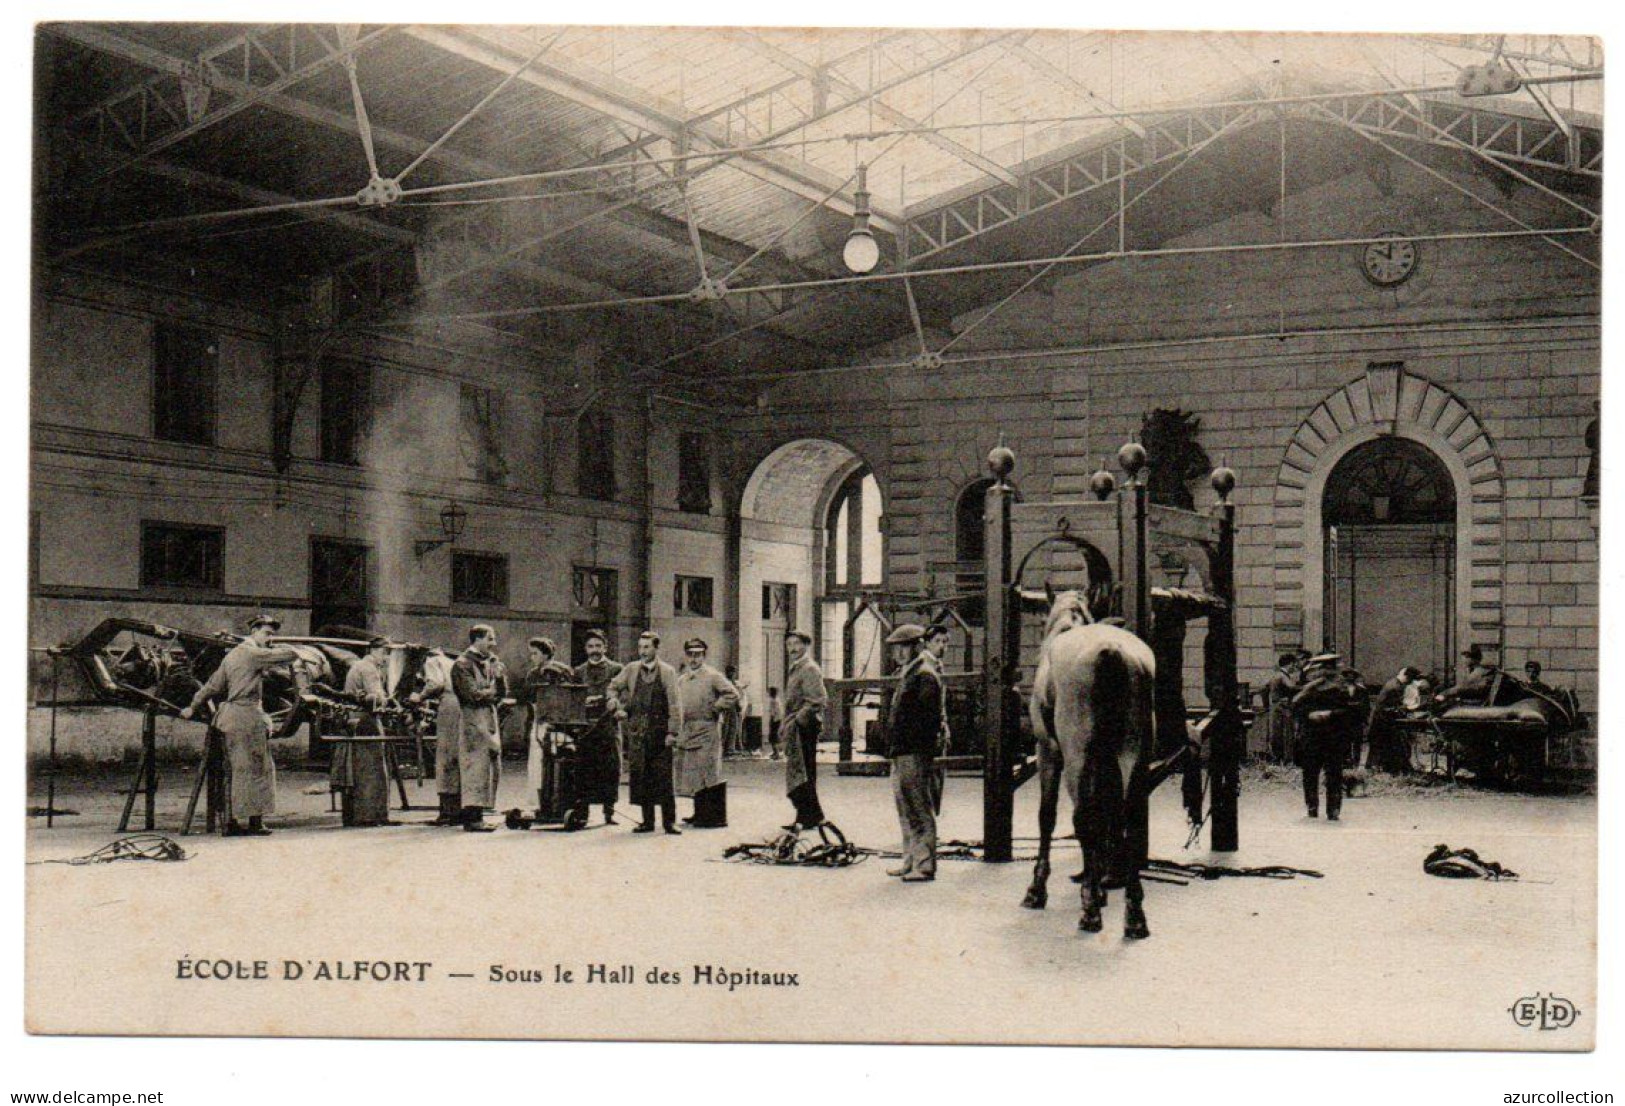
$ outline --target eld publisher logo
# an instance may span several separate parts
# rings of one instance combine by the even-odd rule
[[[1538,993],[1534,996],[1519,998],[1508,1010],[1516,1024],[1522,1028],[1534,1028],[1544,1031],[1572,1028],[1581,1012],[1573,1003],[1554,994],[1544,995]]]

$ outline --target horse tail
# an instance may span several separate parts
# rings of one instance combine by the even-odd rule
[[[1105,645],[1097,651],[1091,690],[1091,713],[1095,723],[1091,746],[1103,757],[1119,758],[1130,735],[1129,708],[1131,700],[1131,680],[1127,658],[1115,645]]]
[[[1093,725],[1084,770],[1097,840],[1110,843],[1106,854],[1113,871],[1121,868],[1119,854],[1127,827],[1125,804],[1133,765],[1139,754],[1140,736],[1135,732],[1132,711],[1134,685],[1129,660],[1119,647],[1107,644],[1096,653],[1090,691]]]

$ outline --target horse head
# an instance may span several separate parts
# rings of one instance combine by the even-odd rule
[[[1046,591],[1050,598],[1050,608],[1044,635],[1045,642],[1067,629],[1094,624],[1095,620],[1083,595],[1075,590],[1069,590],[1056,594],[1046,584]]]

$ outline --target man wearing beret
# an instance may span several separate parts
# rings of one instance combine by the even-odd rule
[[[935,766],[936,757],[946,744],[946,697],[939,657],[948,637],[946,626],[899,625],[887,638],[887,645],[913,654],[900,671],[889,714],[889,750],[892,761],[893,791],[902,834],[902,866],[887,872],[907,882],[934,881],[936,866],[936,813],[940,800],[941,778]]]
[[[786,633],[785,647],[788,663],[781,706],[780,739],[774,742],[775,755],[781,741],[785,750],[787,794],[795,809],[794,822],[785,828],[791,832],[818,827],[826,821],[817,792],[816,775],[817,744],[824,725],[827,696],[822,671],[810,656],[811,636],[805,630],[793,629]],[[770,698],[770,715],[774,704]]]
[[[685,662],[678,674],[677,686],[683,720],[674,751],[674,787],[677,795],[694,799],[694,812],[684,823],[701,828],[717,828],[726,825],[724,792],[713,790],[723,786],[721,772],[723,757],[722,716],[739,704],[740,697],[736,688],[720,671],[707,663],[708,643],[695,636],[684,643]]]
[[[602,805],[605,824],[615,824],[614,809],[618,797],[620,770],[619,730],[614,714],[606,707],[610,683],[622,670],[622,666],[607,657],[608,640],[604,632],[595,628],[586,633],[584,647],[588,658],[574,669],[575,681],[587,685],[587,711],[592,724],[577,740],[577,779],[576,806],[570,817],[570,824],[586,825],[590,806],[595,803]]]
[[[275,617],[261,613],[249,622],[249,636],[228,653],[179,716],[189,720],[207,702],[221,699],[211,725],[223,735],[230,771],[229,807],[225,832],[226,836],[265,836],[273,832],[263,825],[263,817],[275,811],[276,768],[269,749],[270,723],[262,705],[262,687],[265,670],[297,660],[300,654],[288,646],[272,646],[269,639],[282,625]],[[239,822],[246,817],[246,828]]]
[[[555,659],[556,646],[550,638],[539,636],[528,640],[529,668],[521,680],[516,696],[524,704],[527,718],[527,790],[538,795],[537,822],[566,821],[566,828],[580,828],[569,824],[566,815],[574,804],[575,782],[575,749],[563,732],[552,730],[551,719],[542,716],[539,699],[543,687],[574,682],[573,670]]]
[[[1305,676],[1305,685],[1292,699],[1292,709],[1299,726],[1303,792],[1308,818],[1319,817],[1320,778],[1325,777],[1327,820],[1339,821],[1342,798],[1342,775],[1353,735],[1357,735],[1365,714],[1365,697],[1363,689],[1342,675],[1339,654],[1325,653],[1310,658]]]
[[[610,681],[608,705],[624,726],[630,782],[629,800],[641,808],[642,820],[633,833],[653,833],[655,807],[660,807],[664,831],[672,836],[682,833],[677,827],[673,781],[673,752],[683,721],[676,671],[658,656],[660,637],[653,631],[645,631],[638,640],[639,661],[628,665]]]

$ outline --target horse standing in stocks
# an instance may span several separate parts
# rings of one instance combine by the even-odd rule
[[[1122,862],[1127,900],[1123,936],[1135,939],[1149,937],[1139,871],[1147,844],[1139,838],[1149,800],[1149,749],[1154,736],[1153,709],[1154,657],[1148,645],[1126,629],[1095,622],[1082,596],[1072,590],[1054,596],[1046,585],[1050,608],[1029,708],[1038,745],[1040,772],[1040,845],[1033,878],[1022,905],[1041,910],[1047,903],[1047,882],[1051,872],[1049,857],[1062,781],[1072,803],[1074,828],[1083,858],[1081,931],[1098,933],[1103,928],[1102,911],[1107,902],[1105,878]]]

